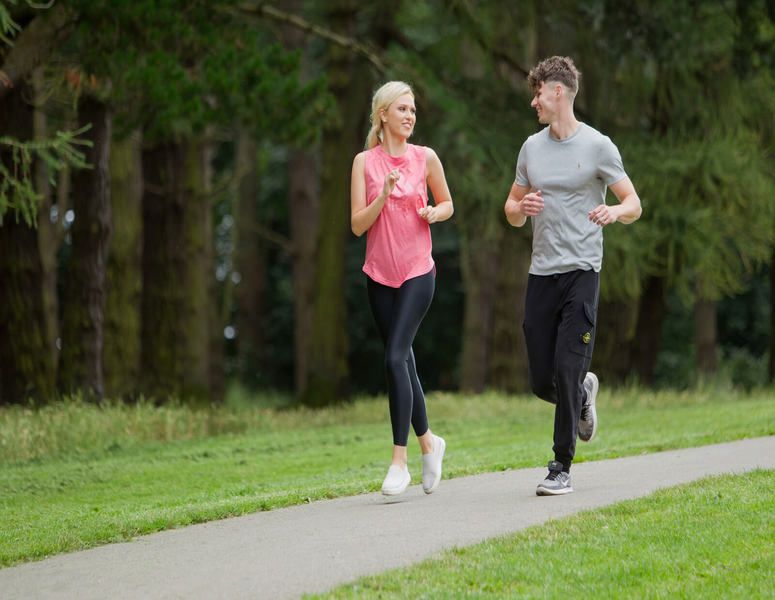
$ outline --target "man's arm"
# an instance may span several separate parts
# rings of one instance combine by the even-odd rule
[[[528,216],[534,216],[538,214],[543,210],[544,202],[541,196],[541,191],[539,190],[534,193],[529,193],[530,187],[521,185],[514,183],[507,198],[504,209],[509,224],[515,227],[520,227],[524,225]]]
[[[618,221],[624,224],[630,224],[637,220],[642,214],[642,209],[640,200],[629,177],[625,177],[609,187],[619,201],[618,205],[609,206],[605,204],[601,204],[589,213],[589,220],[601,226],[607,225]]]

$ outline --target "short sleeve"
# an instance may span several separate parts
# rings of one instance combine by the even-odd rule
[[[527,172],[527,151],[526,147],[527,143],[525,141],[521,148],[518,157],[515,178],[515,183],[520,186],[528,186],[530,185]]]
[[[615,144],[607,136],[603,136],[600,148],[598,168],[598,175],[603,182],[607,186],[613,185],[628,175],[624,169],[622,159],[619,151]]]

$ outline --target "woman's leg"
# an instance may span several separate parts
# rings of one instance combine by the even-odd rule
[[[381,336],[386,347],[385,361],[387,376],[394,444],[404,448],[404,459],[410,425],[414,427],[416,434],[423,436],[428,429],[423,392],[417,376],[411,345],[418,328],[432,300],[435,283],[434,272],[408,280],[399,288],[391,288],[368,279],[369,301]]]
[[[408,362],[409,374],[412,385],[413,394],[412,417],[412,426],[420,444],[422,454],[429,454],[433,449],[433,436],[431,431],[428,426],[428,422],[425,404],[424,393],[417,374],[415,360],[413,350],[410,349],[410,357]]]
[[[419,437],[427,432],[428,425],[423,392],[416,371],[412,349],[412,343],[422,321],[431,303],[435,285],[435,278],[432,272],[425,275],[408,280],[399,288],[395,303],[390,333],[386,349],[386,363],[389,383],[389,387],[392,391],[391,408],[395,413],[394,444],[401,446],[406,446],[411,425]]]

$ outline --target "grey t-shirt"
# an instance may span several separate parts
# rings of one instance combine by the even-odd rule
[[[603,244],[602,227],[591,222],[588,217],[589,211],[605,201],[606,188],[626,177],[619,151],[610,139],[582,122],[572,136],[562,140],[552,138],[549,126],[525,140],[518,157],[515,182],[521,186],[530,186],[532,191],[541,190],[544,201],[544,210],[532,218],[533,246],[530,274],[549,275],[578,270],[592,270],[599,272],[602,266]]]

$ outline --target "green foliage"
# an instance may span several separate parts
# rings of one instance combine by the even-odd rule
[[[256,132],[256,137],[268,136],[279,141],[307,138],[315,133],[317,121],[327,118],[330,102],[320,77],[304,84],[299,77],[299,54],[285,52],[264,29],[232,10],[236,3],[232,0],[177,0],[107,1],[76,0],[73,7],[80,13],[79,24],[66,49],[69,54],[76,56],[86,72],[110,79],[113,103],[119,108],[117,119],[121,130],[144,129],[146,140],[151,142],[200,134],[210,126],[232,126],[236,120]]]
[[[9,168],[4,162],[0,162],[0,225],[6,212],[12,211],[18,223],[20,218],[30,226],[35,224],[40,196],[33,187],[31,170],[35,160],[40,160],[48,169],[51,183],[55,184],[55,174],[67,165],[74,168],[88,168],[84,153],[78,148],[91,146],[91,141],[78,137],[92,127],[88,125],[72,132],[62,131],[57,132],[53,139],[38,141],[20,141],[6,136],[0,137],[0,147],[10,154],[13,167]]]
[[[626,9],[606,3],[594,35],[604,32],[597,44],[596,81],[608,88],[593,108],[604,115],[618,141],[629,172],[643,201],[644,212],[641,221],[627,233],[615,228],[606,232],[606,269],[603,276],[603,297],[638,297],[640,280],[647,275],[662,275],[688,304],[696,296],[713,299],[739,292],[755,265],[769,260],[771,246],[775,238],[775,206],[771,200],[775,187],[772,172],[772,84],[763,56],[772,56],[772,22],[761,3],[637,2]],[[747,19],[756,14],[757,41],[740,41],[744,34],[734,9],[746,5]],[[745,45],[755,45],[758,57],[741,57]],[[741,70],[739,63],[749,58],[755,61]]]
[[[745,279],[758,264],[769,260],[775,229],[775,205],[771,200],[775,185],[767,175],[756,137],[749,131],[742,129],[731,135],[708,135],[689,140],[677,139],[673,136],[651,141],[635,149],[632,172],[638,183],[643,200],[646,226],[633,229],[634,248],[645,256],[649,271],[664,276],[688,304],[697,292],[707,299],[740,292]]]

